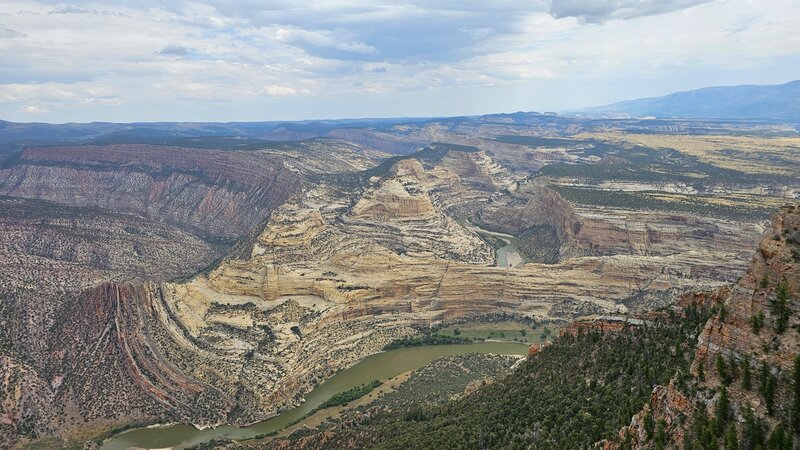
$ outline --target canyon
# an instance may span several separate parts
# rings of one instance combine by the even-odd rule
[[[798,138],[760,136],[762,124],[747,129],[753,136],[730,139],[722,149],[699,136],[641,135],[629,129],[635,122],[586,122],[522,114],[518,117],[487,116],[471,121],[435,121],[375,127],[342,127],[304,134],[301,141],[247,143],[247,149],[203,137],[168,145],[122,142],[27,147],[4,159],[0,168],[0,248],[4,275],[0,281],[0,432],[4,446],[44,443],[78,446],[126,427],[177,422],[202,427],[256,423],[300,404],[312,388],[399,339],[464,320],[480,321],[501,315],[519,321],[565,324],[580,316],[640,314],[670,305],[683,293],[730,287],[747,270],[749,257],[768,228],[770,214],[800,191],[796,166],[786,164],[800,146]],[[497,236],[513,236],[520,260],[511,267],[499,267],[497,249],[507,244]],[[735,331],[724,331],[725,340],[737,339]]]

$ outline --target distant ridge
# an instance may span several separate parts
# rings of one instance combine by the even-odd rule
[[[634,117],[653,116],[660,118],[686,118],[757,119],[800,123],[800,79],[780,85],[747,85],[712,87],[674,93],[666,96],[636,99],[574,111],[575,114],[594,116],[630,116]]]

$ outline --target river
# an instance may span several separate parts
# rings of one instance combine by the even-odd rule
[[[205,442],[217,437],[224,437],[244,439],[272,431],[277,431],[297,420],[335,394],[369,382],[374,379],[387,380],[404,372],[415,370],[443,356],[471,353],[527,354],[528,344],[520,344],[508,342],[485,342],[465,345],[443,345],[403,348],[387,351],[370,356],[353,366],[338,373],[311,391],[303,404],[274,417],[247,427],[240,428],[226,425],[211,429],[200,430],[188,425],[180,424],[158,427],[132,429],[114,436],[103,443],[100,450],[122,450],[132,447],[153,449],[172,448],[183,448]]]
[[[519,239],[515,236],[508,234],[487,230],[479,227],[471,222],[467,219],[464,223],[468,228],[472,229],[476,233],[490,236],[505,242],[504,246],[499,247],[496,251],[497,267],[508,267],[512,268],[523,262],[522,258],[518,252]]]

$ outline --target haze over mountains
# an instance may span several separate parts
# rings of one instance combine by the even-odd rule
[[[660,97],[642,98],[565,112],[562,118],[554,118],[552,113],[523,112],[439,118],[427,117],[401,118],[374,118],[290,121],[240,122],[149,122],[117,123],[103,122],[56,124],[42,123],[17,123],[0,120],[0,160],[9,153],[30,146],[70,143],[102,145],[112,143],[140,143],[197,147],[219,146],[231,149],[243,149],[268,141],[297,140],[341,135],[343,130],[386,130],[401,124],[415,126],[438,123],[450,126],[471,123],[475,125],[506,122],[541,123],[551,120],[562,125],[572,123],[578,127],[586,127],[585,123],[570,117],[591,117],[606,121],[609,127],[628,127],[619,119],[650,117],[661,119],[694,119],[752,120],[794,124],[800,123],[800,79],[780,85],[749,85],[710,87],[674,93]],[[385,150],[395,153],[408,153],[416,147],[407,145]]]
[[[661,118],[690,118],[757,119],[776,121],[800,122],[800,79],[783,84],[777,85],[748,85],[711,87],[674,93],[660,97],[643,98],[618,102],[608,105],[588,108],[577,111],[578,114],[596,116],[621,116],[638,117],[651,116]]]

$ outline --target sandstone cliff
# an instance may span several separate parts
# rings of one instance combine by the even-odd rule
[[[87,272],[77,271],[60,303],[21,297],[0,303],[4,323],[25,324],[26,337],[2,362],[7,382],[2,387],[14,400],[3,404],[7,431],[25,433],[24,416],[37,425],[29,435],[92,436],[119,425],[173,420],[201,425],[242,424],[262,419],[301,402],[303,394],[337,371],[381,350],[386,344],[446,320],[478,317],[499,312],[539,319],[568,319],[587,314],[611,314],[668,302],[675,292],[723,286],[744,266],[737,258],[758,230],[758,223],[652,212],[637,216],[621,210],[588,211],[566,201],[555,191],[498,163],[498,155],[479,148],[438,144],[405,158],[393,158],[368,171],[329,176],[317,173],[325,161],[319,148],[310,167],[299,167],[298,156],[285,149],[251,153],[170,148],[173,159],[148,146],[115,146],[89,149],[29,150],[3,168],[0,188],[19,197],[34,197],[103,207],[104,215],[125,210],[146,218],[148,231],[166,229],[142,248],[167,261],[198,256],[169,247],[171,239],[190,249],[198,235],[206,242],[253,236],[211,269],[181,282],[149,277],[160,267],[137,263],[137,275],[121,269],[118,278],[91,265]],[[496,267],[494,250],[468,222],[521,235],[556,257],[546,265],[531,261],[513,269]],[[26,247],[60,268],[75,262],[104,261],[90,250],[79,251],[93,256],[83,259],[60,248],[45,247],[26,236]],[[555,241],[542,244],[537,226],[545,226]],[[45,323],[33,321],[38,307],[47,310]],[[46,408],[53,401],[67,406],[58,414]],[[124,253],[109,260],[113,269],[126,259]],[[31,277],[14,285],[37,289]],[[132,235],[146,231],[122,225],[122,230]],[[29,384],[17,383],[22,373],[31,374]],[[83,293],[77,292],[102,280],[111,280]],[[35,358],[25,360],[24,349],[35,349]],[[367,159],[354,162],[351,169],[368,165]],[[0,335],[13,342],[14,332]],[[108,229],[119,228],[109,218]]]
[[[27,149],[0,171],[0,194],[13,196],[48,200],[75,206],[95,206],[118,212],[135,214],[181,227],[210,240],[232,242],[246,235],[252,227],[266,218],[270,210],[284,202],[297,186],[298,180],[276,159],[243,152],[206,150],[144,145],[110,145],[112,146],[48,147]]]
[[[723,428],[711,441],[722,448],[735,439],[746,449],[766,445],[767,436],[773,442],[786,442],[794,436],[793,423],[797,399],[793,396],[795,362],[800,352],[800,338],[796,332],[800,323],[800,298],[796,295],[800,282],[800,238],[800,207],[793,205],[781,208],[761,242],[746,274],[730,289],[720,290],[709,296],[699,296],[695,300],[718,303],[720,311],[711,318],[698,338],[696,356],[690,376],[680,375],[667,387],[656,388],[649,404],[620,433],[618,441],[606,443],[606,448],[654,448],[656,443],[645,429],[645,416],[651,424],[663,421],[666,448],[696,448],[708,416],[723,417],[729,425],[709,425]]]

